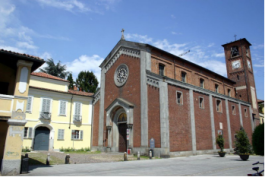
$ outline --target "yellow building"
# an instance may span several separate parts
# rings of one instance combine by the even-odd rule
[[[33,150],[59,151],[60,148],[72,148],[77,149],[86,148],[90,148],[91,132],[92,108],[93,93],[89,93],[75,90],[68,90],[69,81],[44,73],[32,73],[30,77],[28,100],[26,108],[26,118],[27,122],[24,129],[24,135],[23,148],[27,147]]]
[[[23,140],[24,126],[26,123],[26,110],[29,88],[29,83],[30,73],[34,71],[44,63],[44,60],[37,57],[19,53],[8,51],[1,49],[0,52],[0,157],[1,175],[15,175],[19,174],[20,170],[21,160],[21,153]]]

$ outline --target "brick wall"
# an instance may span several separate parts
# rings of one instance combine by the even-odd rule
[[[95,105],[94,104],[94,109],[93,114],[94,112],[93,121],[93,139],[92,146],[98,146],[98,136],[99,120],[99,113],[100,101],[99,99]]]
[[[244,129],[246,132],[248,136],[250,142],[252,145],[252,129],[250,117],[249,111],[249,107],[245,106],[246,105],[241,105],[242,117],[243,125]],[[245,110],[246,108],[246,112],[245,114]]]
[[[141,135],[140,114],[140,63],[140,59],[138,58],[133,57],[125,55],[121,55],[113,65],[107,72],[105,75],[105,97],[104,110],[117,98],[122,98],[134,104],[134,120],[133,124],[134,140],[134,147],[140,147],[141,141]],[[123,63],[127,65],[129,69],[129,75],[127,80],[125,84],[121,87],[117,87],[114,82],[114,74],[116,69],[119,65]],[[106,111],[105,113],[105,119],[106,121]],[[106,128],[105,124],[104,120],[104,127]]]
[[[160,148],[161,146],[160,125],[160,110],[159,93],[159,89],[155,87],[148,85],[148,139],[154,138],[155,142],[155,146],[156,148]],[[148,145],[150,148],[150,141],[148,141]]]
[[[240,122],[239,109],[238,104],[237,104],[233,102],[228,101],[229,114],[230,122],[231,130],[232,146],[234,149],[235,136],[236,132],[240,130]],[[232,106],[235,106],[235,113],[233,114],[232,110]]]
[[[178,151],[190,151],[192,150],[191,137],[191,124],[190,120],[189,95],[189,90],[174,86],[170,85],[168,85],[169,114],[169,128],[170,150],[171,152]],[[176,103],[176,91],[181,91],[183,94],[183,105],[180,105]]]
[[[228,131],[227,121],[226,112],[225,100],[213,97],[213,106],[214,118],[215,128],[215,132],[216,138],[218,134],[218,130],[222,130],[220,128],[220,122],[222,123],[223,127],[223,136],[225,140],[224,147],[225,148],[229,148]],[[217,110],[217,103],[216,105],[217,100],[221,100],[222,110],[223,111],[219,112]],[[217,150],[219,148],[217,144],[216,146]]]
[[[203,68],[201,68],[191,63],[186,62],[175,56],[170,55],[161,51],[159,51],[154,49],[152,50],[151,61],[151,71],[154,73],[159,74],[159,64],[161,64],[165,66],[164,73],[167,77],[181,81],[181,72],[185,72],[186,74],[186,82],[193,85],[200,86],[200,81],[199,83],[200,78],[204,79],[204,88],[213,91],[215,91],[215,84],[219,84],[219,93],[227,95],[227,89],[229,88],[231,91],[231,96],[235,98],[235,95],[233,83],[226,79],[218,75]]]
[[[195,116],[196,142],[196,146],[197,150],[205,150],[212,149],[212,141],[211,122],[210,113],[209,100],[209,96],[196,92],[193,93],[194,99],[194,108]],[[200,98],[203,98],[204,105],[203,108],[200,108],[199,106],[199,102]]]

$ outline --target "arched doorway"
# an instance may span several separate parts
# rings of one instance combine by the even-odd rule
[[[118,118],[117,125],[118,123],[119,135],[119,152],[126,152],[127,150],[127,143],[126,136],[127,132],[126,134],[127,126],[127,115],[125,113],[121,113]]]
[[[46,127],[39,127],[35,129],[35,133],[33,149],[35,150],[39,150],[48,151],[49,149],[49,143],[50,129],[49,129]]]

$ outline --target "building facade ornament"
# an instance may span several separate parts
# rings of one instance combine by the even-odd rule
[[[124,85],[126,82],[128,78],[129,74],[129,69],[127,65],[126,64],[122,64],[118,66],[114,74],[114,81],[116,85],[116,86],[120,87]]]

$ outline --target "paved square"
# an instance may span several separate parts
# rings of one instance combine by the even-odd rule
[[[264,157],[260,156],[250,156],[249,161],[242,161],[239,156],[235,155],[226,155],[226,157],[222,158],[217,155],[200,155],[196,156],[182,157],[177,157],[168,159],[146,160],[134,161],[105,163],[77,164],[62,165],[46,166],[35,166],[30,167],[30,172],[24,175],[37,176],[96,176],[125,176],[123,175],[132,176],[134,175],[139,176],[159,176],[163,175],[180,176],[245,176],[249,173],[255,173],[252,169],[252,163],[257,161],[264,162]],[[263,165],[257,165],[262,169],[263,169]]]

